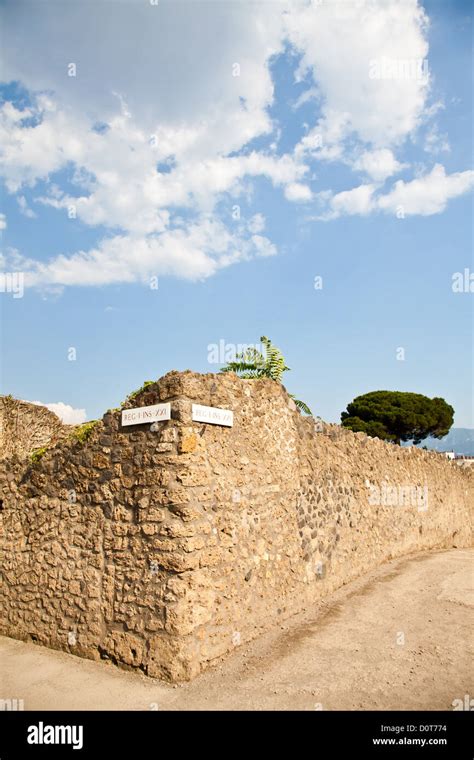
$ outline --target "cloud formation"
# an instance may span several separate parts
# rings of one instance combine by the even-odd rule
[[[398,180],[388,193],[377,193],[375,184],[363,184],[348,191],[344,191],[333,195],[329,193],[321,193],[319,197],[324,210],[318,218],[322,220],[332,220],[344,215],[367,215],[372,212],[383,211],[401,217],[418,215],[427,216],[443,212],[449,200],[460,196],[474,188],[474,171],[470,170],[448,175],[441,164],[436,164],[431,171],[408,182]]]
[[[30,97],[6,99],[0,109],[0,137],[3,147],[3,175],[7,191],[16,196],[21,213],[41,224],[41,211],[48,208],[99,231],[93,247],[33,261],[26,251],[13,256],[25,269],[27,284],[38,286],[96,285],[146,281],[153,275],[171,275],[192,280],[210,277],[221,268],[252,257],[273,255],[278,251],[270,236],[262,235],[266,223],[257,208],[251,218],[241,218],[240,205],[252,192],[252,182],[262,177],[294,207],[314,208],[314,219],[331,220],[346,214],[366,215],[379,211],[392,212],[402,203],[408,215],[442,213],[448,201],[472,187],[469,171],[448,175],[440,163],[423,177],[405,178],[382,190],[382,184],[411,167],[400,156],[404,143],[433,118],[441,106],[430,102],[431,75],[428,67],[427,16],[416,0],[347,3],[342,0],[211,3],[162,1],[158,4],[98,3],[93,10],[71,0],[59,3],[6,2],[4,14],[4,78],[21,82]],[[271,64],[278,58],[298,62],[296,78],[305,88],[289,111],[312,104],[314,117],[291,147],[279,152],[279,138],[285,126],[270,115],[276,96]],[[363,183],[338,191],[315,186],[319,164],[337,161]],[[424,144],[427,152],[446,150],[447,140],[432,123]],[[16,43],[21,28],[22,48]]]
[[[77,409],[63,402],[45,403],[38,401],[32,401],[33,404],[45,407],[56,414],[65,424],[75,425],[84,423],[86,420],[86,409]]]

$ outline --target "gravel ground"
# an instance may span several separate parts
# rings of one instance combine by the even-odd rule
[[[172,686],[136,673],[125,671],[105,662],[94,662],[0,636],[0,698],[24,699],[25,709],[114,710],[277,710],[398,709],[452,710],[452,701],[474,693],[472,620],[474,551],[467,548],[412,556],[392,562],[339,590],[324,601],[296,616],[277,629],[240,648],[230,657],[188,684]]]

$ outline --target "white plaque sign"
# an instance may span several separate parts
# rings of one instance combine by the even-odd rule
[[[192,419],[196,421],[226,426],[233,426],[233,412],[230,410],[205,406],[193,404],[192,407]]]
[[[122,412],[122,426],[142,424],[168,420],[171,418],[171,404],[167,403],[124,410]]]

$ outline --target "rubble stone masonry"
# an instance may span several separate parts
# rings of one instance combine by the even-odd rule
[[[171,401],[171,421],[123,427],[120,410],[106,413],[85,442],[71,436],[54,442],[36,463],[13,454],[0,460],[2,555],[0,633],[94,659],[104,658],[170,681],[190,680],[211,663],[331,591],[392,558],[423,550],[471,545],[470,513],[474,502],[474,471],[459,468],[437,453],[393,445],[301,416],[283,387],[272,380],[242,380],[231,374],[170,373],[146,388],[124,409]],[[233,428],[192,422],[191,403],[230,409],[234,414]]]
[[[50,411],[46,407],[15,399],[10,396],[0,396],[0,459],[9,458],[16,455],[20,458],[26,458],[33,450],[38,449],[48,444],[55,443],[65,437],[72,430],[73,426],[63,424],[56,414]]]

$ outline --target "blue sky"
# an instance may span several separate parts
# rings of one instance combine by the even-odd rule
[[[176,2],[38,3],[2,2],[5,81],[1,89],[3,272],[23,274],[24,297],[2,292],[2,392],[51,405],[68,421],[96,418],[138,386],[172,369],[219,370],[208,360],[210,344],[257,343],[263,333],[282,349],[290,368],[285,385],[327,421],[335,421],[354,396],[376,389],[399,389],[443,397],[454,406],[456,427],[473,427],[472,378],[472,291],[452,292],[453,274],[472,270],[472,77],[470,4],[384,0],[360,2]]]

